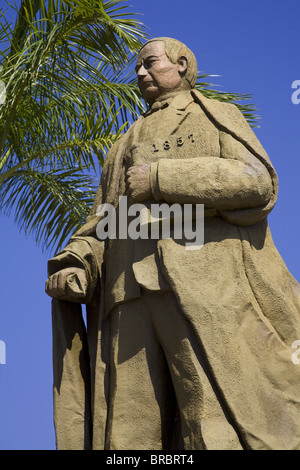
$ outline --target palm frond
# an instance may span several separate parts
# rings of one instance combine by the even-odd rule
[[[244,102],[252,99],[251,94],[245,94],[230,92],[226,92],[219,89],[215,89],[216,85],[206,80],[216,76],[199,72],[197,80],[196,87],[205,97],[221,101],[230,103],[234,103],[241,111],[251,127],[259,127],[259,123],[260,119],[257,113],[257,109],[256,105],[250,103],[248,104]]]
[[[12,178],[8,179],[2,187],[0,193],[2,200],[2,209],[7,216],[13,211],[15,221],[18,226],[25,234],[34,236],[37,243],[42,243],[42,247],[47,250],[54,249],[59,250],[67,238],[84,223],[94,199],[97,186],[97,180],[83,173],[83,169],[79,167],[66,169],[49,170],[45,173],[31,168],[27,168],[16,172]]]

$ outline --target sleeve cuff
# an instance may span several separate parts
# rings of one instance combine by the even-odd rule
[[[151,163],[150,168],[150,184],[153,197],[156,202],[162,202],[163,198],[159,187],[158,176],[158,162],[154,162],[156,163]]]

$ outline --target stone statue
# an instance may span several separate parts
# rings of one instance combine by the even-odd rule
[[[71,238],[66,248],[49,261],[49,277],[45,290],[53,299],[54,413],[58,449],[158,450],[181,449],[193,450],[212,449],[300,449],[300,367],[292,361],[293,343],[300,338],[300,286],[289,272],[273,243],[266,218],[276,203],[278,185],[276,173],[264,149],[236,106],[205,98],[195,87],[198,66],[193,53],[181,42],[168,38],[156,38],[147,42],[139,53],[136,68],[139,87],[149,108],[112,147],[106,159],[94,205],[85,225]],[[96,229],[103,217],[97,209],[107,203],[120,212],[120,197],[127,196],[130,205],[142,203],[148,209],[154,204],[204,205],[204,243],[201,249],[187,249],[187,243],[171,235],[160,239],[120,237],[99,240]],[[86,326],[82,318],[81,304],[88,306]]]

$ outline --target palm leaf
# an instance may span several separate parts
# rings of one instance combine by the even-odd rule
[[[221,91],[215,89],[216,85],[206,81],[202,81],[216,76],[203,73],[199,72],[197,80],[196,87],[205,97],[219,100],[224,102],[233,103],[238,107],[252,128],[259,127],[259,122],[260,118],[257,114],[257,107],[253,104],[248,104],[244,101],[248,101],[253,97],[249,94],[244,94],[229,92]]]
[[[68,237],[83,224],[88,214],[95,195],[97,180],[88,175],[83,175],[83,167],[64,169],[50,170],[46,172],[30,168],[17,171],[14,176],[5,182],[5,197],[2,203],[2,208],[5,214],[9,215],[13,211],[16,224],[28,235],[33,235],[37,243],[42,242],[43,249],[59,249]]]

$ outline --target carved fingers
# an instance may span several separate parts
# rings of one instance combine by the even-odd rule
[[[126,194],[129,199],[129,204],[140,202],[151,199],[152,194],[151,190],[150,181],[150,166],[145,164],[130,167],[126,174]]]
[[[50,276],[46,282],[45,289],[46,293],[51,297],[57,298],[72,297],[77,298],[86,295],[88,285],[87,280],[86,274],[84,269],[73,267],[65,268]]]

